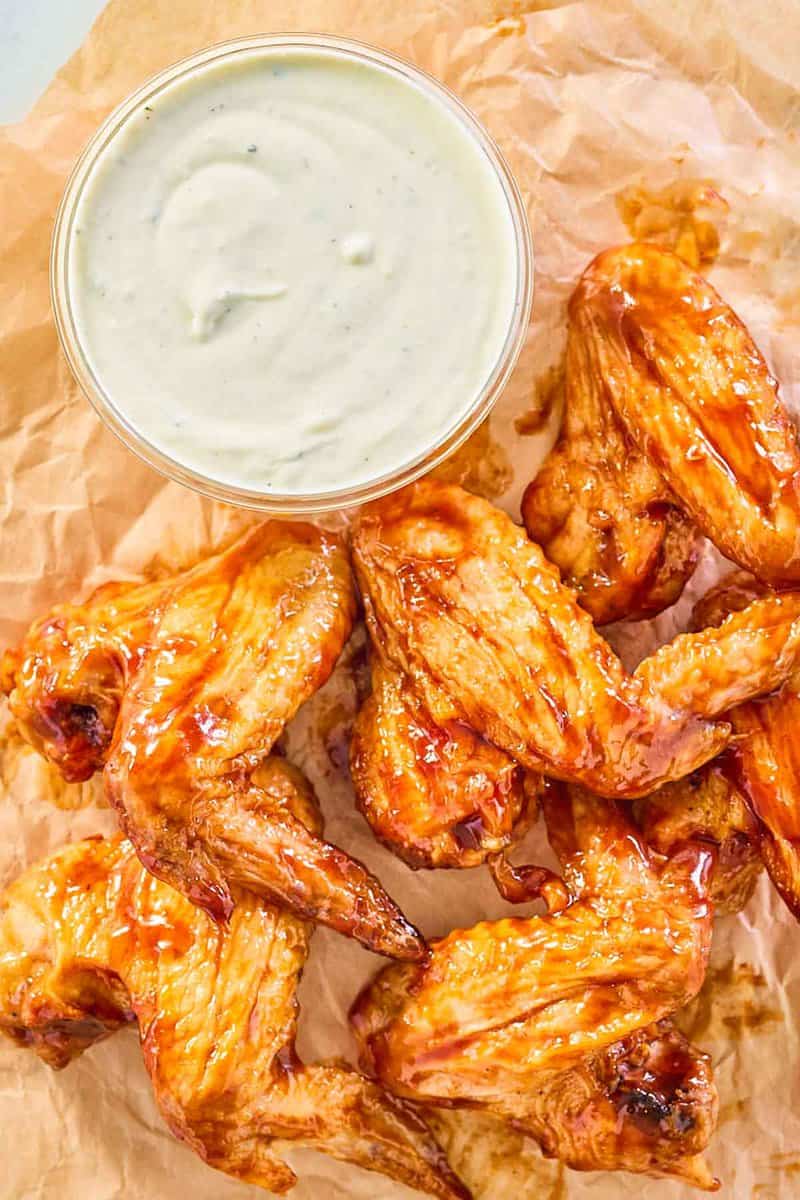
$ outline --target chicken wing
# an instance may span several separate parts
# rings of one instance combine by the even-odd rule
[[[374,651],[381,662],[400,675],[439,729],[463,724],[532,772],[582,784],[601,794],[622,797],[644,796],[669,780],[683,777],[721,751],[730,737],[730,725],[715,719],[733,705],[775,688],[790,674],[800,649],[800,593],[762,597],[715,628],[677,638],[629,674],[536,545],[499,509],[459,488],[426,479],[364,508],[353,530],[354,559]],[[361,742],[384,753],[376,707],[368,710],[360,727]]]
[[[214,1168],[283,1195],[295,1182],[294,1173],[280,1156],[275,1143],[290,1142],[311,1146],[446,1200],[468,1200],[469,1193],[450,1171],[443,1153],[421,1118],[406,1104],[342,1063],[303,1066],[294,1050],[297,1019],[296,989],[308,951],[311,929],[303,920],[239,890],[229,923],[222,926],[141,867],[130,843],[119,836],[109,840],[91,839],[73,844],[24,873],[0,898],[0,1030],[22,1046],[31,1047],[50,1067],[63,1068],[78,1054],[127,1023],[138,1022],[144,1058],[161,1112],[172,1131]],[[295,819],[314,828],[320,822],[313,796],[300,775],[285,763],[274,759],[269,770]]]
[[[800,920],[800,748],[796,737],[800,721],[800,671],[796,671],[773,695],[734,707],[728,715],[735,734],[732,756],[735,777],[756,818],[760,851],[771,880],[793,914]],[[728,618],[728,614],[742,610],[765,592],[764,586],[743,573],[734,573],[704,597],[695,608],[694,623],[716,624]]]
[[[656,613],[676,600],[694,567],[701,533],[726,555],[771,585],[800,582],[800,461],[795,432],[778,396],[777,384],[743,324],[706,281],[671,252],[653,245],[636,243],[603,252],[589,265],[570,300],[564,425],[556,447],[527,490],[523,502],[524,523],[598,624]]]
[[[354,726],[350,757],[351,773],[359,806],[378,838],[413,867],[472,867],[504,849],[527,828],[537,814],[537,779],[463,723],[456,721],[437,726],[402,675],[373,655],[372,692],[363,705]]]
[[[254,769],[265,760],[287,721],[328,677],[351,628],[356,603],[347,555],[336,538],[310,525],[271,521],[246,534],[227,550],[159,583],[108,585],[82,605],[61,606],[32,626],[18,650],[5,656],[2,681],[23,734],[71,780],[82,780],[103,767],[106,792],[143,865],[220,920],[231,915],[233,886],[239,885],[353,936],[381,953],[415,959],[425,952],[421,939],[366,868],[324,841],[254,780]]]
[[[633,817],[646,842],[654,851],[667,856],[689,840],[700,839],[715,844],[717,851],[710,891],[716,914],[725,915],[739,912],[749,901],[763,868],[758,825],[745,797],[735,782],[733,758],[730,751],[684,779],[667,784],[650,796],[634,802]]]
[[[392,1091],[420,1102],[477,1105],[509,1120],[541,1142],[545,1152],[578,1169],[619,1169],[680,1177],[708,1189],[715,1185],[700,1155],[715,1125],[717,1100],[708,1060],[671,1027],[668,1016],[697,994],[705,974],[711,936],[712,909],[707,888],[714,852],[699,844],[688,843],[660,865],[617,806],[575,788],[552,802],[564,806],[559,825],[572,901],[564,911],[525,919],[506,919],[456,931],[432,945],[427,964],[389,966],[361,993],[350,1015],[365,1062]]]

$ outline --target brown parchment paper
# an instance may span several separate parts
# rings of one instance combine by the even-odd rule
[[[551,441],[558,416],[557,365],[564,342],[564,302],[579,272],[595,252],[629,236],[616,201],[625,192],[625,215],[638,231],[707,247],[709,230],[693,211],[702,188],[713,188],[729,206],[706,193],[705,216],[721,241],[703,268],[751,327],[795,411],[800,407],[800,142],[800,4],[795,0],[613,0],[571,4],[538,0],[114,0],[25,122],[0,131],[0,646],[10,643],[44,607],[118,575],[133,575],[154,562],[181,564],[252,517],[205,501],[154,474],[114,440],[79,394],[60,355],[49,310],[47,268],[51,225],[65,177],[83,143],[107,111],[145,77],[176,59],[221,38],[266,31],[315,30],[354,35],[401,53],[445,80],[478,113],[510,160],[526,199],[537,252],[534,320],[523,358],[488,427],[445,470],[500,501],[516,516],[521,491]],[[155,1109],[134,1034],[128,1032],[95,1048],[62,1074],[52,1074],[33,1055],[0,1045],[0,1197],[70,1200],[224,1200],[263,1195],[207,1168],[167,1133]],[[799,929],[764,882],[743,915],[718,922],[709,984],[684,1020],[701,1044],[713,1052],[722,1102],[720,1127],[709,1156],[730,1197],[787,1200],[800,1194],[800,1006]],[[354,808],[344,762],[364,636],[358,633],[331,682],[300,714],[287,735],[289,752],[310,774],[324,803],[329,837],[369,863],[415,922],[431,935],[504,912],[483,870],[415,875],[377,846]],[[626,1176],[578,1176],[542,1159],[534,1145],[472,1114],[444,1115],[439,1128],[457,1167],[482,1200],[608,1200],[632,1193],[667,1200],[688,1195],[681,1185]],[[96,786],[67,788],[10,737],[0,766],[0,884],[62,841],[112,827]],[[327,931],[318,931],[302,989],[301,1053],[307,1058],[354,1053],[343,1018],[347,1005],[379,960]],[[407,1189],[309,1152],[288,1152],[301,1177],[295,1200],[401,1200]],[[683,626],[691,596],[656,622],[615,631],[615,643],[631,661]],[[709,550],[692,591],[702,590],[720,568]]]

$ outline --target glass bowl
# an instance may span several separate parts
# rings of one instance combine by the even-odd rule
[[[518,358],[529,324],[533,290],[533,251],[525,209],[517,184],[496,145],[466,106],[443,84],[410,63],[390,53],[358,41],[320,34],[278,35],[248,37],[217,44],[176,63],[148,80],[109,115],[83,150],[69,178],[56,217],[51,248],[50,277],[52,307],[60,342],[75,378],[101,418],[129,449],[162,474],[214,499],[243,507],[279,514],[312,514],[358,505],[402,487],[442,462],[470,436],[490,412]],[[415,85],[454,114],[487,157],[499,181],[512,223],[517,256],[515,297],[508,332],[496,362],[469,406],[437,441],[398,468],[354,486],[321,492],[283,494],[238,487],[198,472],[154,446],[136,428],[96,376],[80,338],[70,293],[69,267],[72,232],[84,188],[100,156],[130,116],[141,107],[154,101],[165,88],[221,60],[258,55],[270,47],[284,51],[312,49],[383,67]]]

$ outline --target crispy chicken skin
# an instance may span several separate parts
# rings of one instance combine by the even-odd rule
[[[774,694],[733,708],[728,716],[736,735],[732,753],[733,773],[755,816],[761,855],[773,883],[793,914],[800,920],[800,746],[797,741],[800,724],[800,671],[796,671]],[[699,602],[694,611],[694,624],[713,625],[725,620],[729,613],[742,610],[765,592],[764,587],[746,573],[736,572],[724,579]]]
[[[638,242],[603,252],[587,267],[570,301],[566,364],[564,425],[556,447],[525,493],[522,515],[531,537],[538,541],[598,624],[653,614],[674,603],[694,568],[702,533],[727,556],[771,585],[800,582],[800,462],[795,431],[779,399],[776,382],[742,322],[702,277],[668,250]]]
[[[306,523],[268,522],[247,533],[228,549],[160,583],[107,585],[81,605],[63,605],[32,626],[19,648],[4,658],[3,682],[23,734],[71,780],[83,780],[103,767],[106,791],[143,865],[220,920],[231,915],[233,886],[241,886],[354,937],[380,953],[414,959],[424,954],[423,942],[366,868],[326,842],[253,778],[254,769],[265,760],[287,721],[328,677],[351,630],[356,601],[347,554],[336,538]]]
[[[560,830],[560,849],[571,894],[567,908],[542,916],[482,923],[434,942],[427,964],[388,966],[359,996],[350,1014],[365,1065],[397,1094],[422,1102],[482,1106],[538,1139],[546,1153],[577,1169],[617,1169],[680,1177],[707,1189],[715,1184],[700,1156],[715,1125],[717,1101],[708,1059],[673,1030],[668,1017],[697,994],[705,974],[711,938],[712,908],[707,889],[714,851],[688,842],[665,863],[657,862],[618,806],[577,789],[552,791],[548,801],[549,820]]]
[[[0,896],[0,1030],[22,1046],[30,1046],[50,1067],[61,1068],[90,1046],[131,1021],[138,1024],[144,1058],[161,1112],[173,1132],[214,1168],[283,1195],[296,1180],[273,1143],[284,1140],[313,1147],[446,1200],[468,1200],[469,1193],[452,1174],[436,1141],[420,1117],[408,1106],[342,1063],[303,1066],[294,1050],[298,1010],[295,994],[308,950],[312,927],[297,917],[239,890],[229,923],[220,925],[142,867],[129,842],[120,837],[75,842],[27,871]],[[272,760],[269,771],[297,821],[320,824],[313,796],[301,775],[282,761]]]
[[[354,561],[375,656],[381,665],[400,675],[436,726],[445,729],[461,722],[531,772],[581,784],[600,794],[630,798],[651,793],[662,783],[685,776],[721,751],[728,741],[731,727],[717,717],[735,704],[773,689],[788,677],[800,648],[800,593],[762,597],[715,628],[676,638],[629,674],[537,546],[500,510],[459,488],[425,479],[362,509],[353,531]],[[383,745],[378,705],[367,709],[359,728],[361,752],[397,754]],[[376,801],[366,793],[368,772],[356,771],[362,807],[369,814]]]

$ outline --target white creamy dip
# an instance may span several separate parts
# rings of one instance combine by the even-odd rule
[[[444,437],[471,407],[498,360],[513,319],[518,272],[514,224],[500,178],[488,155],[460,119],[433,94],[378,64],[316,49],[274,47],[202,66],[138,107],[102,151],[81,194],[72,230],[68,262],[68,287],[77,334],[94,376],[121,416],[153,447],[195,472],[235,487],[293,495],[354,487],[411,463]]]

